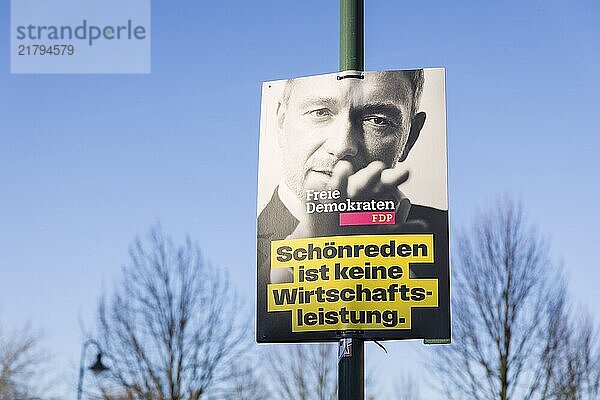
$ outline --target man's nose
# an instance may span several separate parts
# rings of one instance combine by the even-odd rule
[[[352,123],[349,119],[340,119],[338,123],[332,126],[332,132],[326,143],[326,149],[328,153],[334,156],[338,159],[342,159],[356,156],[359,149],[358,135],[359,135]]]

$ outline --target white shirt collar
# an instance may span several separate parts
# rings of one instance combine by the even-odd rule
[[[282,180],[279,185],[278,192],[279,197],[282,202],[297,220],[301,221],[305,216],[303,204],[301,200],[297,197],[296,193],[291,190],[286,183]]]

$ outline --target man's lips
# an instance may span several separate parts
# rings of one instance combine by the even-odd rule
[[[321,174],[326,175],[330,177],[332,176],[332,171],[330,170],[326,170],[314,169],[314,168],[309,171],[314,172]]]

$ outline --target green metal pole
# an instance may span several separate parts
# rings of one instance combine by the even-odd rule
[[[340,0],[340,72],[351,70],[358,71],[364,71],[364,0]],[[338,400],[364,400],[364,343],[363,339],[352,338],[351,355],[338,358]]]
[[[364,0],[340,0],[340,71],[354,70],[359,71],[364,71]]]
[[[364,400],[364,339],[351,338],[351,352],[350,356],[344,356],[339,358],[338,367],[338,400]]]

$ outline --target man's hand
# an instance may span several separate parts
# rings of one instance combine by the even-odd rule
[[[380,161],[374,161],[364,168],[354,173],[352,165],[349,161],[341,160],[335,165],[327,188],[336,189],[340,191],[339,199],[344,200],[348,198],[359,201],[368,201],[372,199],[392,200],[397,204],[396,217],[396,224],[402,224],[406,221],[410,208],[410,202],[397,187],[409,178],[409,172],[393,168],[386,168],[384,163]],[[301,238],[334,235],[338,233],[343,233],[343,227],[339,227],[339,212],[321,213],[306,214],[306,218],[301,221],[289,238]],[[332,200],[323,200],[323,204]]]

